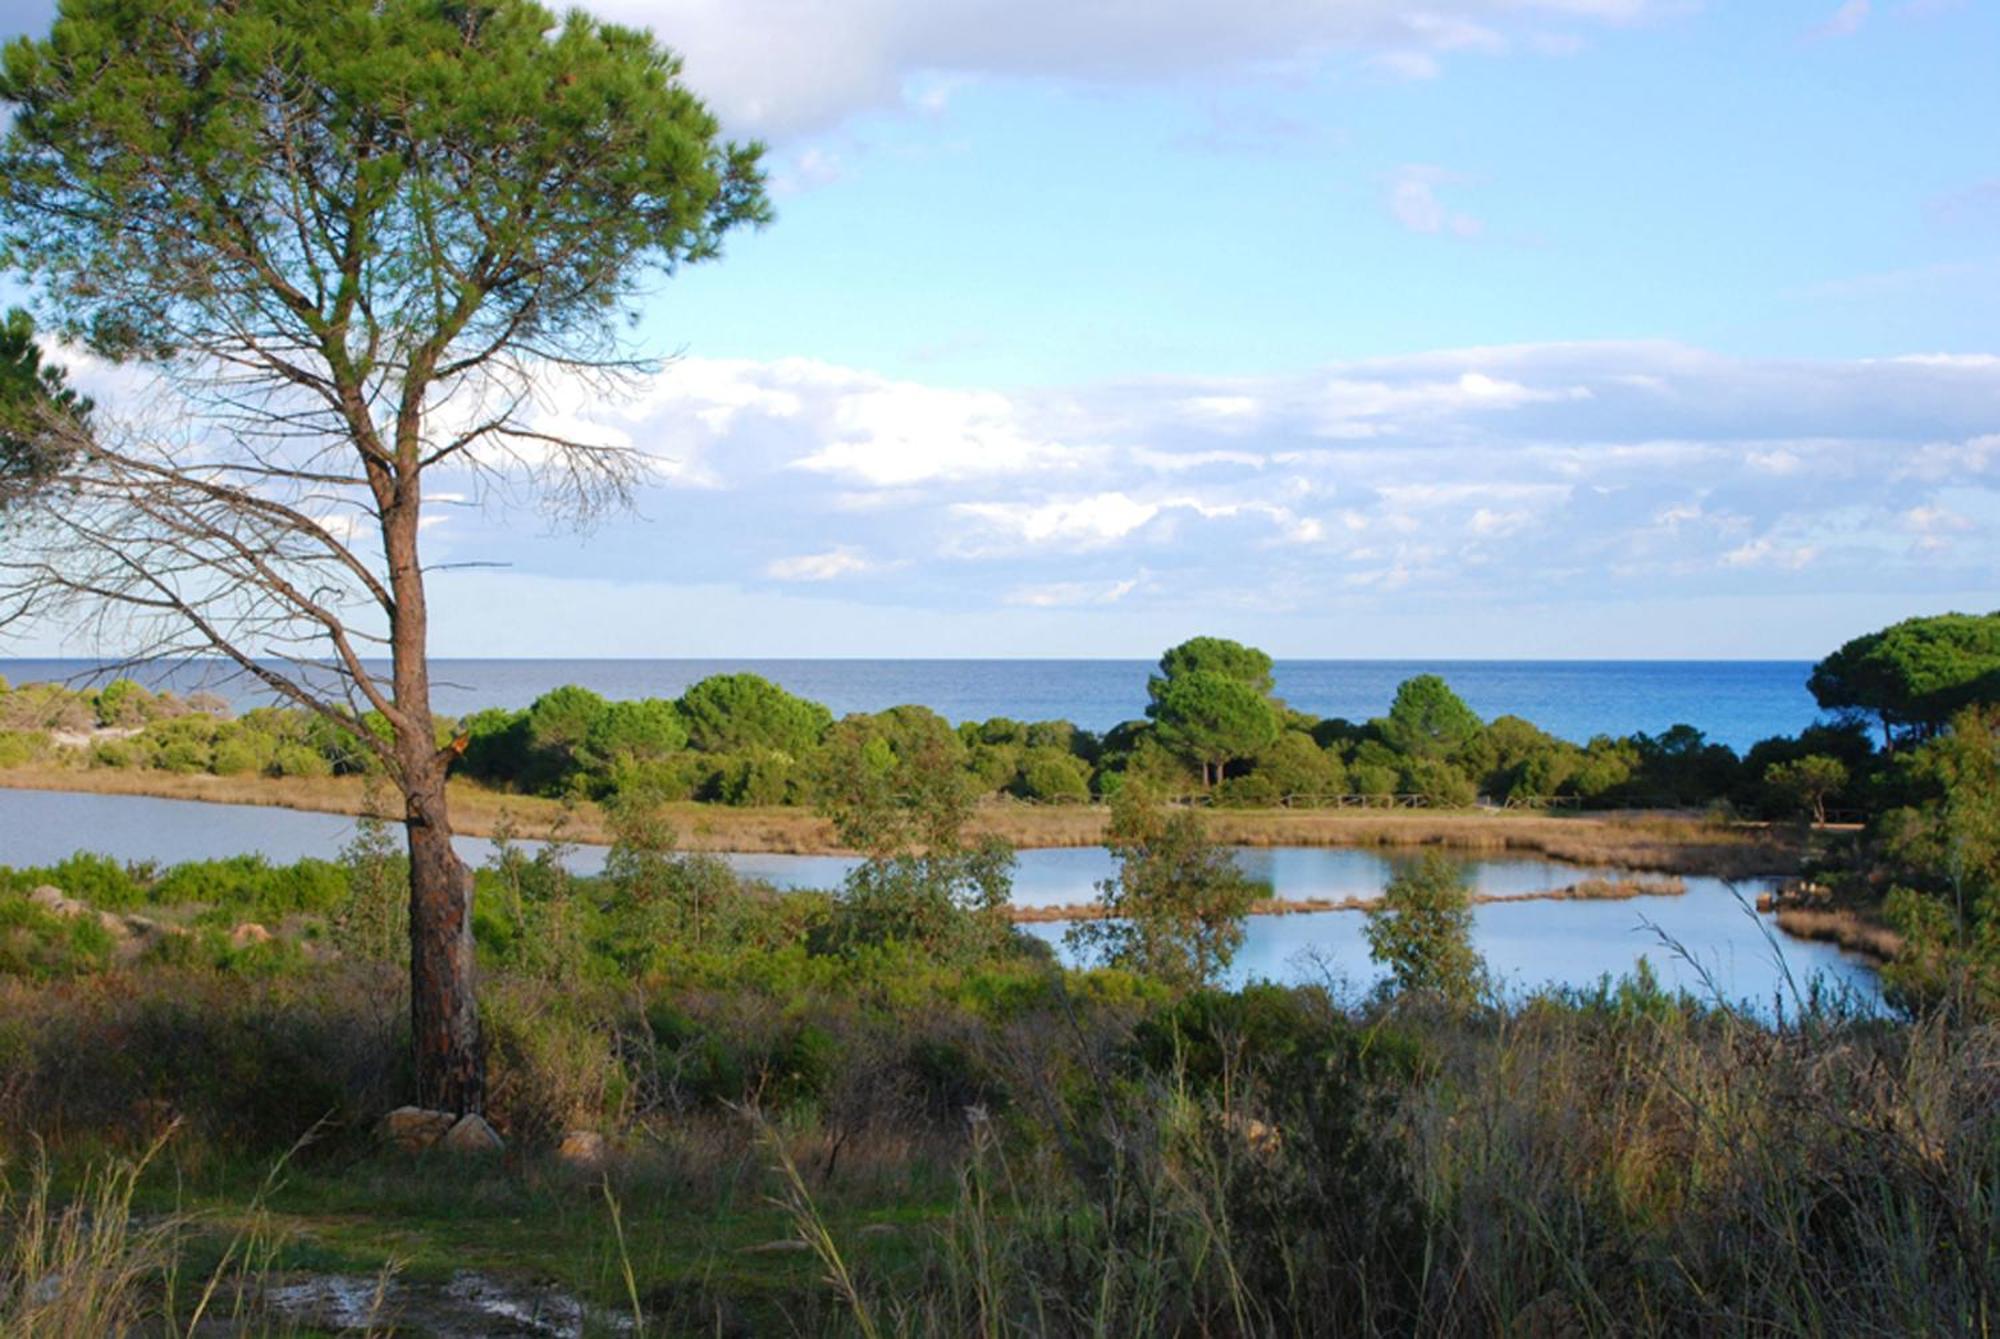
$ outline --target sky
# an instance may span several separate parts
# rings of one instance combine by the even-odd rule
[[[733,135],[765,141],[777,220],[650,292],[638,334],[666,362],[621,404],[552,380],[543,414],[657,455],[658,473],[633,510],[581,533],[551,527],[532,511],[442,507],[426,536],[432,564],[479,564],[434,578],[434,652],[494,656],[1146,656],[1197,632],[1234,636],[1289,658],[1815,658],[1851,636],[1913,613],[2000,608],[2000,5],[1955,0],[597,0],[595,13],[653,28]],[[48,5],[9,6],[14,32],[46,26]]]

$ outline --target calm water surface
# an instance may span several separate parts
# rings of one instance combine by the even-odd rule
[[[1535,902],[1481,905],[1475,912],[1475,941],[1494,971],[1513,986],[1585,985],[1627,972],[1643,953],[1665,983],[1767,1005],[1789,972],[1801,985],[1816,973],[1875,997],[1873,972],[1829,946],[1783,939],[1780,964],[1767,920],[1745,909],[1762,885],[1732,889],[1718,880],[1690,878],[1685,895],[1614,902]],[[79,849],[128,860],[184,861],[256,851],[280,863],[311,855],[331,859],[354,834],[353,820],[335,815],[149,798],[0,790],[0,865],[50,865]],[[1352,911],[1252,918],[1233,973],[1238,979],[1333,980],[1361,990],[1378,978],[1362,937],[1364,917]],[[1367,849],[1249,848],[1237,853],[1244,870],[1283,898],[1336,898],[1376,896],[1395,872],[1398,858]],[[1020,852],[1014,899],[1023,906],[1086,903],[1114,865],[1103,848],[1056,848]],[[1494,894],[1530,892],[1565,885],[1601,871],[1539,859],[1477,858],[1466,862],[1475,889]],[[726,857],[739,872],[785,889],[835,886],[854,862],[842,856],[733,854]],[[603,848],[578,847],[568,863],[582,874],[602,867]],[[480,838],[459,838],[459,850],[475,865],[490,857],[492,844]],[[1059,943],[1063,925],[1043,922],[1023,929]],[[1662,943],[1662,934],[1682,947],[1686,955]]]

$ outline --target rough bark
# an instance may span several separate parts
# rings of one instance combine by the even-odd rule
[[[436,765],[434,782],[409,789],[407,823],[411,878],[410,957],[412,1022],[418,1105],[459,1114],[483,1112],[485,1094],[484,1054],[475,996],[472,921],[472,874],[454,851],[444,803],[444,769]]]
[[[428,606],[418,543],[421,503],[421,412],[425,364],[407,386],[397,434],[396,469],[371,471],[378,498],[393,602],[390,620],[396,743],[410,859],[411,1010],[418,1099],[424,1107],[464,1114],[484,1111],[484,1060],[473,979],[472,875],[453,849],[446,783],[450,755],[437,747],[428,679]]]

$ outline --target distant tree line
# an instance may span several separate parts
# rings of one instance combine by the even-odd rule
[[[1728,807],[1744,816],[1773,818],[1882,813],[1912,799],[1912,747],[1937,736],[1956,711],[2000,700],[2000,614],[1913,619],[1850,642],[1816,665],[1809,684],[1830,719],[1738,752],[1685,723],[1661,732],[1566,741],[1513,714],[1483,721],[1437,674],[1402,682],[1383,716],[1360,722],[1301,713],[1277,698],[1270,656],[1225,638],[1197,637],[1166,651],[1149,681],[1146,714],[1099,734],[1067,722],[993,718],[956,724],[918,704],[842,717],[753,673],[716,674],[676,697],[614,702],[575,684],[552,689],[524,709],[488,709],[438,724],[439,745],[457,749],[457,773],[502,791],[606,800],[629,796],[738,805],[824,805],[863,778],[892,778],[916,756],[955,772],[967,794],[1054,803],[1108,800],[1136,781],[1155,794],[1249,808],[1403,796],[1433,806],[1569,804],[1584,807]],[[124,679],[78,692],[40,683],[0,692],[0,766],[81,758],[85,765],[238,775],[309,776],[368,771],[379,764],[359,736],[387,728],[371,712],[346,727],[303,711],[262,707],[231,717],[216,698],[179,699]]]

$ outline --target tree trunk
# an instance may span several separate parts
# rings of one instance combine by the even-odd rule
[[[421,502],[416,409],[421,397],[409,395],[397,436],[401,476],[381,491],[383,533],[394,603],[390,624],[397,757],[410,856],[411,1009],[418,1104],[428,1108],[462,1114],[483,1112],[485,1092],[484,1054],[474,990],[473,879],[452,847],[446,787],[449,755],[438,749],[429,696],[427,599],[417,543]]]
[[[411,1007],[418,1105],[459,1114],[484,1111],[484,1055],[474,990],[474,947],[471,916],[473,883],[471,873],[454,851],[445,805],[444,766],[428,759],[429,777],[409,787],[407,821],[410,868]]]

